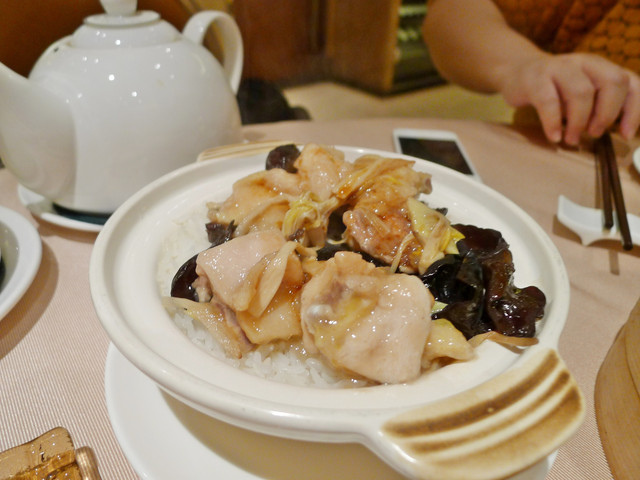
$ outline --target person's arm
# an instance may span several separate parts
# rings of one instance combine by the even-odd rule
[[[485,93],[500,92],[513,107],[531,105],[536,109],[546,136],[553,142],[564,141],[575,146],[584,131],[595,137],[600,135],[620,117],[620,129],[623,136],[630,139],[640,126],[640,77],[596,55],[577,53],[573,54],[553,55],[545,52],[509,26],[497,6],[490,0],[430,0],[424,28],[424,35],[435,65],[445,78],[466,88]]]
[[[464,87],[481,92],[491,93],[500,91],[499,79],[514,63],[542,57],[544,53],[530,41],[513,30],[506,22],[501,12],[491,0],[429,0],[428,11],[424,26],[424,35],[434,63],[445,78]]]

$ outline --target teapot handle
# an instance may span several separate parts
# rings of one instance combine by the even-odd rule
[[[202,44],[206,32],[211,24],[215,24],[218,28],[222,38],[222,45],[224,58],[222,66],[234,94],[236,94],[240,83],[243,63],[243,46],[240,31],[234,19],[229,15],[224,12],[207,10],[207,11],[198,12],[189,19],[182,32],[184,36],[194,42]]]

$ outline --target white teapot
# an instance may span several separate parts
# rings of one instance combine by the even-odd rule
[[[130,195],[159,176],[195,160],[200,152],[210,147],[239,141],[241,122],[235,95],[240,81],[243,60],[242,41],[238,27],[232,17],[222,12],[204,10],[191,17],[181,33],[152,11],[136,11],[136,0],[100,0],[106,13],[88,17],[75,32],[50,46],[37,61],[27,80],[0,63],[0,158],[22,185],[65,208],[90,213],[111,213]],[[217,26],[222,40],[224,59],[222,66],[201,43],[211,22]]]

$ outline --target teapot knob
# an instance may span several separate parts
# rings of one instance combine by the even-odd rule
[[[137,7],[137,0],[100,0],[100,2],[105,11],[108,15],[119,16],[130,16],[136,13]]]

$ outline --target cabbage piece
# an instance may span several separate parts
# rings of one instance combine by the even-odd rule
[[[299,287],[304,283],[304,276],[299,258],[294,254],[297,247],[296,242],[288,242],[279,249],[279,251],[265,256],[256,266],[260,276],[256,279],[254,294],[250,300],[246,305],[246,308],[238,308],[238,310],[246,310],[254,316],[259,317],[264,312],[271,301],[283,284],[286,286]],[[252,272],[248,274],[251,276]]]
[[[287,238],[294,238],[299,242],[307,246],[320,246],[324,245],[327,233],[330,215],[339,205],[338,200],[334,197],[321,201],[311,192],[305,192],[303,195],[289,202],[289,208],[286,213],[283,220],[282,229],[283,235]]]
[[[485,341],[489,340],[511,349],[517,352],[521,348],[532,346],[540,342],[534,337],[517,337],[504,335],[495,331],[490,331],[485,333],[479,334],[469,339],[469,344],[475,348]]]
[[[422,247],[420,258],[418,265],[418,272],[420,275],[424,274],[429,266],[435,261],[443,258],[445,254],[453,254],[458,253],[456,244],[463,236],[460,232],[451,227],[449,220],[441,213],[429,207],[415,198],[409,198],[407,201],[407,209],[412,229],[415,235]]]
[[[163,305],[168,312],[173,315],[180,310],[185,313],[205,327],[206,329],[221,346],[228,357],[235,358],[241,358],[243,354],[251,350],[252,346],[243,332],[236,322],[232,312],[223,305],[213,302],[197,302],[183,298],[165,297],[163,300]]]
[[[438,319],[431,322],[431,327],[422,356],[422,367],[425,369],[431,368],[438,359],[450,359],[464,361],[472,359],[475,355],[474,349],[461,332],[449,321],[445,319]]]

